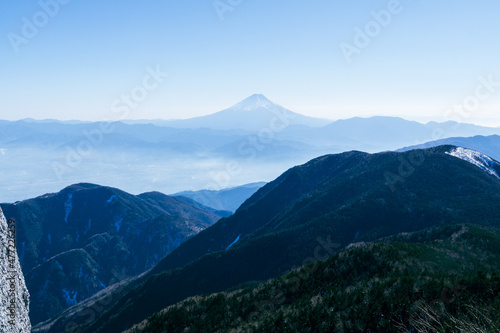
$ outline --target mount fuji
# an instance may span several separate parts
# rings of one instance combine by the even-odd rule
[[[216,130],[230,130],[241,129],[249,131],[257,131],[268,128],[275,131],[291,125],[304,125],[312,127],[318,127],[323,126],[331,122],[329,120],[310,117],[293,112],[283,107],[273,103],[262,94],[255,94],[226,109],[210,115],[202,116],[189,119],[167,121],[163,125],[165,126],[179,128],[208,128]]]

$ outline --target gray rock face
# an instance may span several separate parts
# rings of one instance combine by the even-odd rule
[[[7,222],[0,208],[0,332],[11,333],[30,333],[31,327],[29,316],[29,295],[21,269],[15,247],[15,235],[16,223],[12,221]]]

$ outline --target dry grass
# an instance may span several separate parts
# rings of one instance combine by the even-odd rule
[[[394,323],[397,329],[405,333],[410,332],[411,327],[420,333],[494,333],[500,332],[499,317],[495,310],[488,306],[476,305],[465,305],[466,309],[465,313],[455,316],[450,314],[446,311],[442,302],[438,302],[432,305],[424,301],[419,301],[414,304],[413,312],[410,318],[410,328],[400,321]]]

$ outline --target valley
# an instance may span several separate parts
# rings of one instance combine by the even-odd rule
[[[187,198],[170,197],[157,192],[145,193],[137,197],[117,189],[90,184],[75,184],[59,192],[11,204],[0,204],[6,215],[18,222],[17,235],[20,240],[17,247],[27,286],[35,302],[30,303],[31,322],[35,324],[59,313],[63,310],[82,301],[108,286],[144,272],[151,268],[165,255],[169,253],[183,242],[216,222],[220,218],[232,214],[226,211],[219,211],[205,207]]]
[[[0,122],[0,333],[500,333],[500,72],[499,67],[500,1],[275,1],[253,0],[171,1],[93,1],[41,0],[0,2],[0,31],[3,35]]]
[[[355,151],[319,157],[303,165],[292,168],[257,191],[232,215],[221,220],[180,245],[147,273],[108,288],[87,301],[69,308],[60,315],[35,327],[34,332],[57,332],[67,327],[77,327],[84,332],[117,332],[127,329],[155,313],[188,297],[243,288],[278,277],[311,262],[326,260],[331,256],[358,243],[379,242],[386,243],[386,238],[413,233],[420,235],[426,230],[458,230],[448,225],[477,225],[481,228],[498,228],[500,199],[499,195],[500,179],[472,163],[452,155],[455,146],[440,146],[434,148],[398,153],[367,154]],[[414,173],[392,191],[384,176],[385,171],[397,172],[401,159],[410,160],[417,154],[425,157]],[[99,297],[106,297],[111,302],[91,320],[80,315],[101,302]],[[495,262],[496,252],[479,257],[481,261]],[[490,275],[497,271],[493,266],[485,266]],[[353,260],[366,261],[355,254]],[[441,232],[431,233],[435,237],[442,237]],[[432,272],[439,282],[443,277]],[[409,248],[417,246],[410,242]]]
[[[273,103],[263,95],[255,94],[227,109],[208,116],[180,121],[141,120],[118,122],[64,122],[52,120],[38,121],[28,119],[10,122],[0,120],[0,162],[4,168],[0,178],[5,190],[0,194],[0,202],[13,202],[57,191],[73,184],[84,182],[114,187],[135,194],[151,191],[174,193],[185,191],[219,190],[256,182],[268,182],[276,178],[285,170],[322,155],[354,150],[375,153],[433,141],[436,137],[443,138],[500,135],[500,129],[450,122],[424,124],[393,117],[354,118],[332,121],[303,116]]]
[[[37,301],[30,304],[30,317],[34,332],[57,332],[77,329],[83,332],[118,332],[128,329],[157,312],[197,295],[219,293],[216,299],[266,285],[314,262],[331,262],[332,258],[348,251],[355,261],[358,255],[349,250],[355,244],[386,244],[391,237],[434,230],[447,230],[448,225],[477,226],[496,229],[499,225],[499,198],[498,129],[449,123],[419,123],[391,117],[355,118],[333,122],[305,117],[274,104],[262,95],[254,95],[232,107],[216,114],[186,121],[135,121],[107,123],[36,121],[1,122],[2,161],[11,166],[2,174],[9,190],[3,194],[13,198],[80,180],[55,192],[0,205],[7,216],[20,221],[18,254],[28,290]],[[301,331],[280,302],[277,309],[285,311],[276,318],[277,311],[244,323],[236,311],[232,322],[218,325],[248,331],[248,325],[270,329],[273,320],[290,323],[290,329]],[[133,330],[153,332],[164,325],[196,330],[196,322],[172,324],[163,310]],[[432,137],[436,130],[451,137],[405,148],[399,148]],[[363,325],[374,330],[382,328],[367,318],[356,324],[341,319],[342,325]],[[293,299],[285,302],[312,315]],[[430,272],[431,280],[446,281]],[[404,325],[410,325],[408,316],[401,319]],[[487,267],[489,273],[497,272],[495,267]],[[195,189],[185,190],[188,182]]]

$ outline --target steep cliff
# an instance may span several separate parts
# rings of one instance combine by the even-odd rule
[[[30,333],[31,327],[28,310],[29,306],[29,295],[21,269],[15,247],[15,240],[16,222],[12,220],[7,221],[3,214],[0,208],[0,332],[11,333]]]

